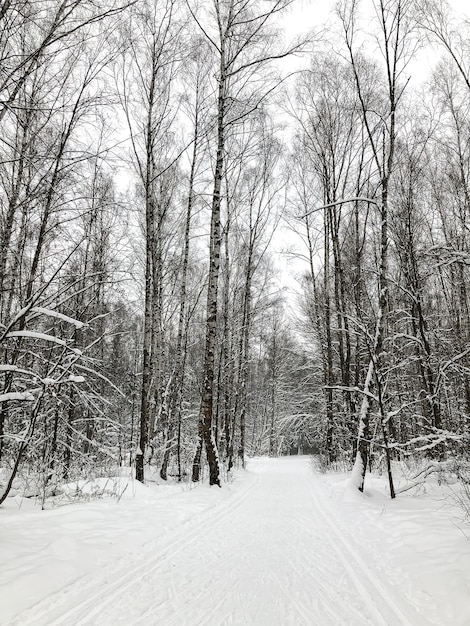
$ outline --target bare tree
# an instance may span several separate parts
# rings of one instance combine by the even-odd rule
[[[204,353],[203,386],[199,422],[199,442],[193,465],[192,481],[198,481],[200,476],[202,447],[204,442],[209,466],[209,483],[220,485],[219,461],[213,431],[215,353],[218,316],[218,284],[221,244],[221,210],[225,157],[225,146],[228,133],[241,120],[259,107],[279,81],[274,77],[274,82],[268,81],[270,69],[274,60],[286,57],[299,47],[277,50],[268,30],[273,18],[290,4],[290,0],[277,0],[264,12],[257,9],[255,2],[235,0],[215,0],[212,7],[204,7],[199,13],[190,6],[191,14],[202,32],[213,47],[217,60],[216,146],[214,164],[214,181],[212,197],[207,306],[206,341]],[[256,79],[260,76],[262,71],[264,80],[261,87]]]
[[[387,455],[387,465],[391,497],[395,497],[388,446],[387,424],[390,418],[387,412],[386,385],[383,364],[383,353],[387,332],[387,319],[389,307],[389,200],[390,186],[395,164],[395,153],[397,137],[397,115],[406,84],[403,75],[410,55],[410,2],[406,0],[379,0],[374,3],[381,39],[381,51],[384,63],[385,95],[381,112],[374,112],[370,107],[371,83],[365,83],[363,56],[356,50],[357,24],[357,0],[343,3],[338,9],[344,30],[345,39],[365,127],[367,139],[375,165],[379,182],[378,199],[365,200],[377,206],[379,213],[380,231],[378,285],[378,299],[374,332],[370,339],[370,359],[362,391],[363,396],[359,416],[358,447],[354,471],[354,481],[359,490],[363,490],[369,452],[369,428],[372,385],[375,379],[381,426]]]
[[[93,160],[103,147],[99,136],[91,138],[88,133],[91,124],[96,130],[101,124],[96,122],[97,102],[106,98],[96,79],[112,54],[107,39],[98,28],[95,40],[85,41],[80,32],[70,44],[70,50],[59,49],[42,61],[41,67],[32,67],[14,95],[18,104],[12,124],[10,119],[4,118],[3,122],[5,129],[13,134],[13,142],[5,141],[5,151],[12,150],[12,154],[2,153],[2,194],[8,201],[1,225],[0,285],[2,296],[0,309],[2,329],[9,328],[13,322],[17,332],[25,331],[26,315],[18,315],[50,297],[72,253],[83,241],[76,241],[70,246],[67,238],[60,239],[64,225],[80,219],[82,212],[88,211],[77,191],[78,170],[83,174],[84,162]],[[4,348],[1,352],[3,359],[12,367],[21,355],[23,339],[20,334],[15,348]],[[11,367],[5,375],[3,391],[8,395],[16,382]],[[9,408],[8,401],[3,401],[0,413],[0,432],[3,436]],[[0,453],[4,439],[0,435]]]
[[[120,98],[130,131],[134,166],[141,186],[145,209],[145,274],[142,383],[140,418],[140,440],[136,455],[136,479],[144,482],[144,462],[149,450],[149,443],[155,432],[155,422],[158,408],[162,409],[164,389],[163,366],[163,320],[162,299],[163,279],[162,250],[165,222],[169,208],[169,199],[172,192],[167,176],[175,155],[170,144],[170,128],[175,115],[175,103],[173,95],[174,75],[178,65],[177,34],[180,30],[175,20],[177,5],[176,0],[169,0],[160,7],[149,3],[133,7],[129,24],[124,25],[129,44],[118,67],[118,79]]]

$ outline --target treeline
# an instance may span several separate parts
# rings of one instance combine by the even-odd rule
[[[375,37],[362,31],[356,1],[339,4],[329,33],[287,42],[280,28],[292,1],[219,0],[197,3],[175,0],[107,3],[106,9],[86,0],[10,1],[0,6],[0,378],[0,502],[13,490],[48,495],[62,482],[131,466],[141,481],[156,469],[162,478],[201,480],[208,464],[210,484],[220,484],[222,468],[244,463],[246,454],[279,454],[301,450],[323,453],[327,464],[356,461],[357,485],[362,488],[365,469],[374,460],[384,460],[391,477],[392,458],[414,455],[441,458],[465,454],[470,406],[468,276],[469,149],[467,43],[466,24],[454,25],[443,3],[394,0],[363,3],[376,20]],[[280,222],[286,219],[302,239],[308,268],[300,277],[300,312],[295,320],[279,286],[271,245]],[[428,83],[418,87],[410,78],[422,42],[439,43],[444,54]],[[310,67],[292,75],[294,58]]]
[[[453,18],[445,2],[396,0],[370,3],[361,19],[357,2],[340,2],[336,12],[336,52],[316,55],[298,83],[290,108],[297,123],[292,180],[296,192],[292,213],[303,224],[297,227],[305,242],[310,270],[304,277],[303,304],[306,331],[318,348],[323,367],[325,452],[329,463],[347,456],[355,457],[354,481],[362,491],[367,465],[378,459],[388,471],[391,494],[394,498],[392,459],[427,458],[438,460],[468,457],[470,401],[469,388],[469,184],[470,180],[469,71],[469,23]],[[431,75],[424,76],[422,46],[441,54]],[[373,34],[364,30],[370,16]]]
[[[116,471],[119,465],[134,465],[140,481],[150,463],[163,476],[199,478],[206,453],[211,461],[211,482],[220,483],[219,457],[229,466],[244,461],[245,451],[278,453],[297,443],[297,432],[287,425],[280,432],[277,421],[281,405],[287,410],[286,394],[296,395],[301,382],[295,365],[306,358],[286,326],[268,247],[285,202],[286,185],[281,144],[269,111],[284,79],[279,60],[300,49],[300,44],[284,45],[277,29],[278,15],[291,3],[217,2],[198,5],[175,0],[108,4],[105,10],[89,0],[47,0],[34,3],[19,1],[3,2],[0,17],[1,90],[0,201],[1,205],[0,258],[0,425],[1,501],[16,487],[27,494],[52,493],[62,481]],[[300,394],[310,407],[308,384]]]

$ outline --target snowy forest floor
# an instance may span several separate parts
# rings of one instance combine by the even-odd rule
[[[387,498],[384,478],[369,476],[365,495],[350,489],[346,474],[318,474],[308,457],[250,459],[246,472],[239,471],[222,489],[181,485],[145,486],[120,478],[121,499],[108,498],[42,511],[30,501],[11,497],[0,512],[0,625],[110,625],[220,626],[357,625],[427,625],[454,626],[470,624],[470,529],[454,500],[451,487],[430,483],[413,496],[407,491],[394,501]]]

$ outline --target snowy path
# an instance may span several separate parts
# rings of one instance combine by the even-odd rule
[[[210,626],[235,625],[246,626],[349,625],[400,626],[428,624],[407,602],[398,589],[381,579],[378,572],[370,569],[372,560],[363,557],[342,523],[332,512],[322,482],[313,475],[307,458],[290,457],[282,459],[260,459],[250,463],[250,479],[239,492],[214,510],[195,516],[194,524],[181,526],[152,541],[125,563],[121,561],[90,576],[84,577],[17,618],[12,624],[74,625],[137,625],[194,626],[202,624]]]

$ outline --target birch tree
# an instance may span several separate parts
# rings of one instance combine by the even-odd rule
[[[359,415],[359,425],[357,453],[353,474],[353,482],[361,492],[364,487],[364,478],[368,462],[370,431],[370,413],[373,382],[376,386],[376,397],[380,413],[380,422],[387,454],[387,464],[391,497],[395,497],[388,446],[387,422],[390,418],[387,412],[386,381],[384,374],[384,345],[387,335],[387,319],[389,306],[389,194],[395,163],[395,152],[398,131],[397,127],[399,110],[406,84],[403,73],[409,59],[411,40],[409,0],[380,0],[373,3],[380,34],[380,50],[383,61],[384,89],[386,95],[380,112],[372,111],[370,104],[371,85],[364,82],[364,60],[356,46],[357,33],[357,0],[340,4],[339,11],[344,31],[346,45],[353,73],[368,143],[376,169],[378,180],[378,198],[365,200],[377,206],[380,236],[379,245],[378,294],[375,327],[369,343],[370,358],[362,391],[362,400]]]
[[[241,120],[262,105],[279,80],[272,72],[273,61],[285,58],[299,47],[281,49],[275,45],[271,25],[276,17],[290,4],[290,0],[276,0],[273,4],[260,8],[254,1],[226,0],[215,0],[211,5],[207,3],[198,11],[189,4],[190,11],[196,23],[213,48],[216,59],[217,94],[216,99],[216,130],[209,252],[206,335],[204,355],[202,394],[199,419],[199,443],[194,460],[192,476],[194,482],[200,479],[202,449],[204,444],[209,465],[209,482],[220,486],[220,472],[218,454],[213,432],[214,382],[216,343],[218,315],[218,284],[221,244],[221,207],[223,195],[223,181],[225,158],[225,146],[228,134]]]
[[[178,64],[177,33],[181,31],[174,18],[179,4],[174,0],[169,0],[162,5],[144,3],[133,8],[129,23],[125,24],[123,35],[127,37],[128,45],[116,70],[120,99],[130,132],[133,164],[138,178],[144,202],[145,270],[142,381],[140,416],[140,439],[136,454],[136,479],[144,482],[144,463],[149,454],[149,443],[155,432],[155,422],[158,410],[162,408],[162,396],[165,383],[163,377],[163,322],[162,299],[163,280],[162,251],[165,220],[169,209],[168,200],[169,187],[165,185],[164,178],[175,157],[175,152],[169,142],[171,125],[175,115],[174,84],[173,78]]]
[[[79,173],[84,174],[84,163],[93,160],[101,149],[100,138],[89,136],[90,126],[97,130],[97,100],[106,98],[97,77],[113,52],[108,40],[97,25],[96,38],[88,42],[78,25],[66,51],[62,48],[51,50],[39,66],[33,65],[13,90],[17,106],[2,121],[5,131],[14,140],[5,142],[1,162],[2,199],[8,199],[2,206],[0,272],[1,303],[0,307],[3,342],[1,353],[2,361],[9,366],[4,375],[3,393],[7,395],[0,409],[0,453],[9,412],[8,395],[16,385],[14,372],[19,360],[25,360],[29,367],[37,368],[37,359],[32,357],[32,352],[23,350],[23,338],[30,309],[39,306],[54,310],[58,307],[53,295],[61,289],[60,282],[71,256],[83,242],[80,238],[60,237],[71,222],[79,222],[83,212],[87,211],[82,195],[77,193]],[[20,334],[13,340],[7,329]],[[12,149],[14,154],[5,154]],[[37,415],[30,422],[35,423]]]

